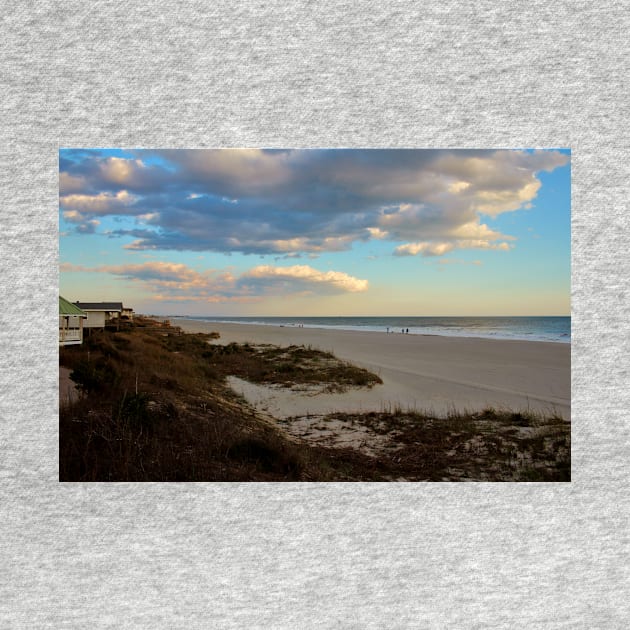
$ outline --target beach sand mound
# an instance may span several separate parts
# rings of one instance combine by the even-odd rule
[[[316,387],[301,389],[290,386],[253,384],[236,377],[228,377],[227,384],[253,407],[264,414],[290,437],[310,446],[337,450],[347,457],[353,452],[366,457],[385,479],[416,481],[531,481],[570,480],[570,424],[557,415],[544,415],[529,411],[518,412],[488,408],[478,412],[455,412],[442,416],[389,405],[388,409],[366,410],[366,390],[358,387],[349,388],[343,393],[323,393]]]

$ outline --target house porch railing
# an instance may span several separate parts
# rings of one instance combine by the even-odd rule
[[[74,328],[67,329],[63,329],[59,328],[59,342],[77,341],[81,341],[82,338],[81,333],[81,329],[72,329]]]

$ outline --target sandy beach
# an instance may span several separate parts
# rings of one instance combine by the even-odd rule
[[[339,411],[381,411],[399,407],[445,414],[454,409],[476,411],[489,406],[517,411],[528,410],[559,414],[570,420],[571,345],[562,343],[484,339],[306,328],[206,322],[178,318],[171,322],[187,332],[219,332],[221,337],[214,343],[247,342],[254,344],[303,345],[334,353],[338,357],[370,370],[381,377],[383,385],[335,394],[292,391],[250,384],[238,379],[231,379],[231,386],[258,407],[279,418],[307,414],[321,414]]]

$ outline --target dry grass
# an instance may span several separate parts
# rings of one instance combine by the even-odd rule
[[[379,470],[385,477],[432,481],[477,480],[482,481],[570,481],[570,424],[560,417],[487,409],[479,413],[453,413],[447,418],[438,418],[428,414],[409,412],[353,414],[333,414],[327,418],[348,423],[355,423],[365,426],[373,433],[388,438],[384,445],[381,440],[375,459]]]
[[[276,384],[288,387],[319,384],[327,391],[343,392],[350,387],[370,387],[383,382],[378,376],[366,370],[340,360],[330,353],[321,351],[308,347],[291,345],[285,348],[269,345],[256,345],[231,343],[227,345],[210,345],[202,354],[212,368],[224,375],[237,376],[251,382],[262,384]]]
[[[205,354],[214,335],[186,335],[140,320],[137,325],[120,332],[105,331],[93,332],[83,345],[60,349],[60,364],[72,370],[71,377],[83,393],[79,400],[60,408],[60,480],[65,481],[235,481],[328,480],[336,477],[333,468],[315,451],[290,439],[246,404],[223,383],[227,365],[213,366]]]

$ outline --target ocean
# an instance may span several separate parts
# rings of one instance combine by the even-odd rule
[[[409,334],[420,335],[437,335],[461,337],[473,337],[570,343],[571,339],[571,320],[569,316],[539,317],[220,317],[182,316],[188,319],[216,322],[295,327],[336,329],[401,333],[402,330],[409,330]]]

